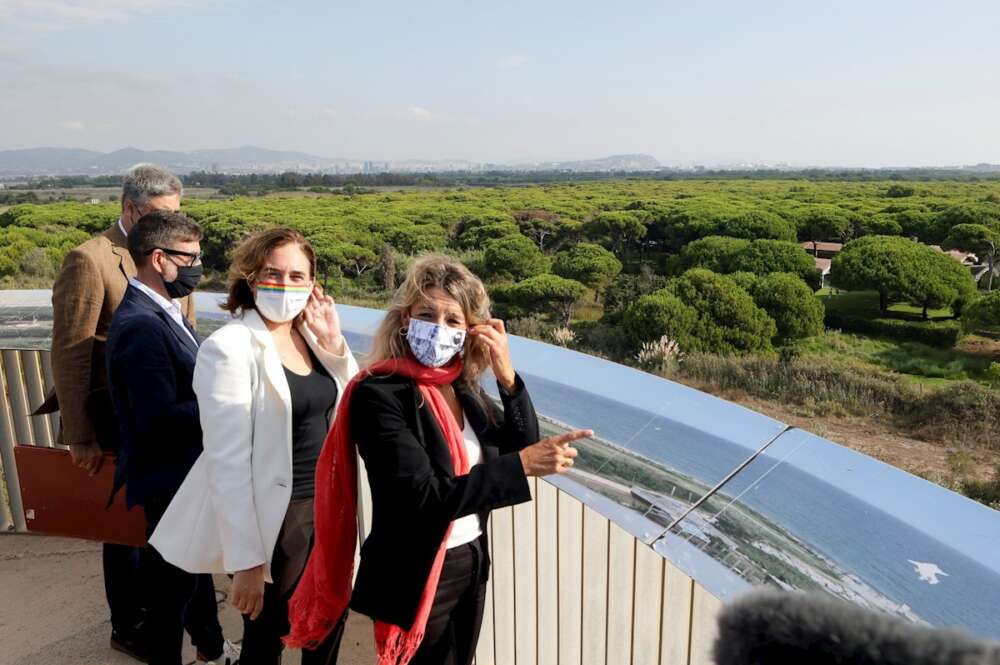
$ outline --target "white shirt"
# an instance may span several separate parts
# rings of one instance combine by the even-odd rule
[[[163,309],[188,336],[197,346],[198,342],[184,323],[183,318],[183,314],[178,300],[168,300],[134,277],[129,279],[129,284],[140,290],[149,297]]]
[[[478,514],[471,514],[454,521],[446,546],[448,550],[474,541],[482,534],[482,527]],[[466,415],[463,437],[470,468],[482,462],[482,448],[477,436],[471,426],[468,418]]]
[[[128,233],[125,228],[121,217],[119,217],[117,223],[119,228],[123,235],[127,238],[128,234]]]

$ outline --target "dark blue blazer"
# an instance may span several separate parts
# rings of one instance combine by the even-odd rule
[[[202,435],[196,398],[191,385],[198,346],[158,304],[140,290],[130,285],[112,320],[106,346],[106,357],[112,401],[117,415],[121,437],[114,491],[125,485],[127,506],[141,505],[164,510],[202,450]],[[197,337],[185,318],[183,324]]]

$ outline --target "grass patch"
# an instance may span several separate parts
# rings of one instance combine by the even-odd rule
[[[54,275],[31,276],[19,274],[0,277],[0,290],[44,289],[49,289],[53,286]]]
[[[973,380],[988,385],[991,379],[990,364],[1000,358],[1000,344],[996,356],[982,351],[984,345],[961,346],[951,349],[942,349],[915,342],[880,339],[836,331],[827,331],[820,335],[799,341],[794,345],[800,357],[806,360],[813,358],[823,362],[844,364],[859,363],[869,369],[888,371],[903,375],[906,379],[927,385],[941,385],[950,381]]]
[[[961,493],[970,498],[985,504],[994,508],[1000,511],[1000,465],[994,469],[994,473],[992,478],[985,480],[973,480],[969,479],[961,481],[959,485],[959,489]]]
[[[573,305],[572,314],[573,321],[598,321],[603,315],[603,304],[599,302],[595,302],[595,292],[592,288],[587,288],[583,296]]]
[[[1000,450],[1000,393],[970,381],[957,381],[940,388],[922,390],[898,377],[864,367],[841,363],[819,363],[809,359],[785,359],[762,357],[726,357],[703,354],[688,354],[676,370],[679,375],[713,384],[723,389],[740,390],[759,397],[807,407],[821,415],[841,411],[855,415],[887,419],[901,430],[929,441],[977,446],[993,450]]]
[[[877,292],[844,292],[819,296],[825,308],[824,323],[829,328],[858,333],[874,337],[918,342],[946,349],[956,346],[962,335],[961,327],[949,309],[928,309],[928,319],[923,319],[919,308],[907,304],[899,303],[890,306],[887,312],[883,313],[879,310]]]
[[[851,316],[858,316],[871,319],[878,318],[894,318],[903,320],[924,321],[922,314],[922,308],[905,303],[894,303],[889,306],[888,311],[884,313],[880,311],[878,293],[874,291],[857,291],[849,292],[824,289],[817,293],[827,310]],[[949,307],[939,309],[928,309],[928,320],[950,320],[954,318],[953,312]]]

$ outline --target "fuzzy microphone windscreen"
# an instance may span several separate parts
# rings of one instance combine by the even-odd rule
[[[786,664],[823,665],[1000,665],[1000,644],[977,639],[957,630],[925,627],[879,613],[868,611],[829,596],[766,590],[751,593],[727,606],[720,615],[718,637],[714,647],[715,665],[781,665]]]

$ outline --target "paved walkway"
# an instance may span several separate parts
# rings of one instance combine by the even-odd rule
[[[109,649],[108,642],[111,631],[104,595],[99,544],[78,540],[0,533],[0,665],[70,664],[75,665],[136,665],[137,661]],[[374,662],[371,623],[364,617],[353,615],[349,621],[339,659],[340,665],[369,665]],[[242,631],[239,614],[225,601],[220,606],[220,619],[227,637],[239,640]],[[217,591],[228,592],[229,581],[226,576],[216,576]],[[288,651],[284,659],[285,665],[298,665],[298,652]],[[184,654],[184,663],[194,663],[194,650],[188,645]]]

